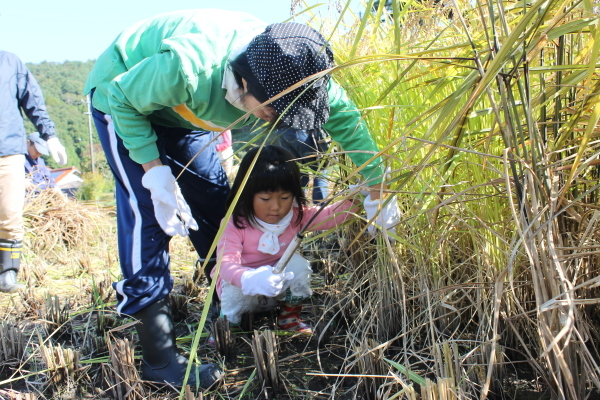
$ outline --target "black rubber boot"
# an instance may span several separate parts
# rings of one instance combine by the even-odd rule
[[[22,284],[17,283],[17,276],[20,268],[20,264],[22,245],[22,241],[12,240],[0,239],[0,292],[13,293],[26,287]]]
[[[169,297],[167,296],[132,316],[140,320],[136,327],[140,343],[142,347],[142,379],[159,383],[168,383],[175,386],[181,386],[186,370],[188,361],[180,352],[176,345],[176,339],[170,307]],[[191,386],[199,386],[206,389],[210,387],[217,381],[221,379],[223,374],[220,368],[215,364],[203,364],[191,369],[187,384]],[[198,373],[200,383],[195,379]]]

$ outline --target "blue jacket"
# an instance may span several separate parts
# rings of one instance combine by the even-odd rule
[[[26,142],[26,132],[21,111],[22,110],[36,127],[42,138],[47,140],[55,135],[55,127],[47,112],[42,92],[35,78],[17,56],[8,52],[0,51],[0,156],[4,156],[27,153]]]
[[[33,184],[36,185],[36,189],[37,191],[55,187],[56,185],[54,179],[51,174],[51,171],[47,167],[44,160],[40,157],[36,159],[31,158],[29,154],[25,154],[25,172],[28,178],[30,178]]]

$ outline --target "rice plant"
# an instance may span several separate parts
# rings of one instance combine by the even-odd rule
[[[591,2],[536,1],[491,3],[453,1],[442,9],[432,2],[380,2],[377,9],[370,0],[362,17],[343,16],[336,24],[321,22],[330,34],[339,67],[333,76],[348,90],[375,136],[391,171],[389,185],[402,203],[404,219],[396,245],[379,242],[355,262],[347,301],[338,302],[352,316],[353,334],[348,336],[349,347],[359,348],[371,336],[397,345],[387,356],[432,378],[450,379],[445,384],[462,398],[484,397],[501,390],[503,362],[525,358],[550,385],[553,398],[583,398],[594,387],[599,388],[597,353],[586,335],[594,327],[586,312],[597,303],[595,292],[597,269],[593,255],[598,246],[596,237],[597,149],[599,106],[597,11]],[[440,356],[440,348],[449,348],[452,360]]]
[[[63,306],[59,297],[47,294],[45,300],[45,306],[43,314],[43,318],[47,323],[49,331],[57,333],[60,335],[71,331],[70,318],[69,309],[70,311],[70,305],[68,301],[66,301]]]
[[[55,346],[50,344],[46,345],[44,343],[41,347],[41,354],[46,366],[49,375],[50,381],[53,385],[68,384],[72,384],[74,383],[83,376],[83,372],[82,367],[79,362],[80,355],[78,351],[71,348],[63,348],[60,344]]]
[[[133,343],[128,338],[120,339],[110,335],[107,341],[109,356],[109,363],[102,364],[104,378],[110,389],[113,398],[121,400],[130,399],[142,399],[147,397],[146,393],[147,391],[141,383],[136,364],[134,360],[134,350]]]
[[[0,323],[0,357],[1,365],[0,370],[3,371],[9,367],[19,366],[26,354],[26,349],[29,338],[28,336],[18,325],[11,321]]]
[[[231,360],[234,352],[234,339],[232,335],[230,324],[226,317],[218,317],[213,323],[211,329],[211,334],[215,340],[215,348],[218,353],[226,360]]]
[[[274,332],[270,330],[259,331],[255,330],[252,340],[252,351],[254,358],[256,368],[262,387],[261,391],[263,391],[267,397],[271,397],[275,393],[279,391],[281,382],[279,374],[278,361],[278,347]]]

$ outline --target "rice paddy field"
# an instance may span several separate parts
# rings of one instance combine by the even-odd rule
[[[140,356],[131,319],[116,317],[111,283],[119,278],[114,209],[45,195],[29,201],[25,214],[27,229],[22,279],[28,286],[22,293],[0,296],[0,397],[9,399],[74,398],[125,399],[160,398],[269,399],[600,399],[599,226],[600,64],[599,3],[588,0],[405,2],[366,2],[367,13],[355,15],[344,1],[330,4],[334,18],[311,18],[311,9],[294,2],[293,11],[327,36],[334,50],[337,65],[331,75],[346,88],[379,145],[388,169],[389,194],[397,196],[403,216],[395,234],[367,236],[364,215],[335,230],[308,237],[301,250],[313,262],[315,294],[305,309],[305,318],[318,328],[312,337],[289,336],[275,330],[272,315],[254,315],[239,332],[219,325],[222,346],[211,350],[203,344],[210,326],[207,304],[212,292],[197,269],[195,252],[184,238],[172,240],[171,263],[176,285],[173,295],[180,347],[202,362],[220,362],[227,375],[222,385],[207,392],[157,389],[140,381],[137,371]],[[332,193],[340,193],[360,179],[360,166],[353,165],[335,145],[323,158]]]

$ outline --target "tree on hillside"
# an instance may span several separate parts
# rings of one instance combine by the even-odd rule
[[[56,126],[57,134],[67,151],[69,165],[73,165],[83,172],[91,171],[89,128],[88,124],[87,107],[85,96],[82,95],[84,85],[88,75],[94,65],[94,61],[80,62],[67,61],[63,63],[44,62],[37,64],[27,64],[27,66],[34,75],[42,88],[49,114]],[[53,160],[48,159],[47,163],[52,168],[56,167]],[[94,132],[93,138],[94,148],[99,143]],[[30,124],[27,129],[32,132],[36,129]]]

